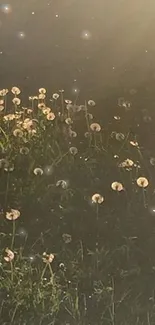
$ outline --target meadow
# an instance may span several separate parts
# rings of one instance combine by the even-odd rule
[[[155,323],[155,178],[154,120],[147,109],[139,114],[132,103],[126,98],[119,98],[108,122],[98,117],[97,105],[92,98],[80,103],[76,100],[67,99],[62,89],[48,97],[46,88],[40,88],[37,95],[28,97],[28,105],[22,102],[22,91],[15,86],[10,89],[0,89],[0,289],[0,324],[5,325],[79,325],[151,325]]]

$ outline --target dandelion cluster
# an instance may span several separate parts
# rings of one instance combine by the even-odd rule
[[[125,114],[130,114],[133,106],[128,99],[120,98],[116,110],[109,123],[97,117],[97,103],[91,98],[80,104],[75,101],[65,97],[63,89],[49,94],[45,88],[39,88],[38,93],[29,97],[29,103],[26,107],[21,99],[22,90],[15,86],[11,90],[5,89],[0,90],[0,131],[1,135],[0,146],[0,216],[2,220],[0,236],[1,246],[0,265],[2,272],[0,276],[1,287],[7,287],[7,292],[11,292],[10,304],[4,300],[5,309],[13,306],[8,323],[12,324],[17,316],[24,325],[24,315],[28,312],[44,319],[43,313],[47,312],[47,322],[53,324],[60,323],[59,314],[67,313],[79,324],[81,315],[87,316],[91,311],[88,300],[94,299],[94,306],[101,305],[101,313],[103,317],[103,306],[108,306],[105,310],[105,321],[114,323],[114,303],[119,304],[119,309],[124,298],[132,324],[139,322],[139,316],[133,317],[137,312],[134,305],[134,299],[138,299],[136,286],[132,276],[140,278],[144,273],[149,263],[147,273],[154,274],[154,256],[147,260],[147,233],[152,236],[152,228],[149,223],[153,222],[145,217],[149,211],[154,219],[154,208],[148,208],[154,206],[154,189],[152,173],[154,173],[155,157],[154,150],[148,150],[145,157],[145,149],[140,136],[134,135],[123,122]],[[145,239],[141,251],[139,248],[143,239],[138,239],[142,228]],[[150,124],[152,120],[148,114],[144,121]],[[118,316],[118,323],[124,324],[123,316]],[[118,296],[123,292],[121,300],[115,302],[114,298]],[[7,106],[7,99],[11,95],[11,105]],[[100,314],[100,309],[95,309],[94,315]],[[151,236],[149,248],[154,240]],[[132,244],[135,240],[139,241],[137,245]],[[130,287],[130,294],[125,294]],[[90,290],[89,296],[85,287]],[[100,323],[100,319],[93,321]],[[139,300],[138,305],[143,303]],[[145,235],[145,226],[147,230]]]

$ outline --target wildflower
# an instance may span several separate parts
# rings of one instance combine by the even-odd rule
[[[43,103],[39,103],[38,106],[39,110],[40,109],[46,108],[46,105]]]
[[[0,105],[0,113],[3,109],[4,111],[4,105]]]
[[[8,247],[7,249],[6,247],[5,252],[7,255],[8,256],[4,256],[4,260],[7,262],[11,262],[14,258],[14,252],[12,252]]]
[[[45,99],[46,95],[45,97],[45,94],[42,93],[38,95],[38,99],[43,99],[41,100]]]
[[[27,110],[27,114],[30,114],[34,111],[32,109],[28,108]]]
[[[48,121],[49,120],[54,120],[55,118],[55,114],[52,112],[48,113],[46,116]]]
[[[121,141],[119,140],[124,140],[125,139],[125,135],[122,133],[116,133],[115,138],[116,136],[116,140]]]
[[[23,122],[23,125],[22,125],[24,129],[28,129],[32,127],[33,123],[33,122],[30,118],[26,118]]]
[[[15,119],[15,114],[8,114],[6,115],[2,118],[6,121],[10,121]]]
[[[113,182],[111,185],[111,188],[116,191],[122,191],[124,189],[122,184],[116,181],[117,182]]]
[[[47,115],[48,114],[50,113],[51,109],[48,107],[42,109],[43,114]]]
[[[21,92],[19,88],[17,87],[12,87],[11,92],[15,95],[19,95]]]
[[[138,147],[138,142],[136,141],[130,141],[130,143],[133,147],[134,146]]]
[[[42,175],[43,174],[43,170],[40,168],[35,168],[33,172],[34,172],[35,175]]]
[[[88,103],[89,106],[95,106],[96,104],[94,100],[89,100]]]
[[[73,123],[72,119],[68,117],[68,118],[65,119],[66,124],[71,125]]]
[[[12,102],[16,105],[20,105],[21,101],[19,98],[15,97],[16,98],[13,98]]]
[[[19,211],[15,209],[11,209],[11,212],[6,212],[6,219],[10,220],[14,220],[18,219],[20,215],[20,211]]]
[[[65,99],[65,103],[68,104],[72,104],[72,101],[67,99]]]
[[[4,99],[0,99],[0,105],[3,105],[4,103]]]
[[[69,132],[69,136],[72,137],[76,137],[77,135],[78,134],[74,131],[70,129]]]
[[[52,97],[53,97],[53,99],[57,100],[58,99],[60,95],[58,93],[54,93]]]
[[[93,195],[92,198],[92,202],[95,203],[101,204],[104,200],[103,196],[101,196],[101,195],[97,193]]]
[[[29,100],[38,100],[39,99],[38,96],[29,96]]]
[[[72,238],[70,234],[64,233],[62,236],[63,239],[66,244],[70,243],[72,240]]]
[[[3,89],[1,90],[0,91],[0,96],[6,96],[6,94],[10,91],[7,89]]]
[[[89,113],[88,112],[88,117],[89,119],[93,119],[93,115]]]
[[[137,180],[137,184],[138,186],[143,188],[147,187],[149,183],[147,179],[148,178],[143,177],[139,177]]]
[[[54,259],[54,255],[52,253],[48,254],[45,252],[43,254],[43,258],[42,259],[44,263],[52,263],[53,259]]]
[[[39,91],[39,93],[44,94],[46,94],[46,89],[44,88],[40,88]]]
[[[22,137],[23,135],[23,131],[19,129],[15,129],[13,132],[13,135],[16,137]]]
[[[115,121],[116,120],[120,120],[120,116],[114,116]]]
[[[132,160],[128,159],[125,160],[125,161],[119,164],[119,167],[131,167],[135,164],[134,163]]]
[[[68,185],[68,182],[65,180],[59,180],[58,182],[57,180],[56,186],[60,186],[64,189],[67,189]]]
[[[70,147],[69,150],[72,155],[76,155],[78,153],[78,149],[75,147]]]
[[[93,123],[90,125],[90,129],[95,132],[99,132],[101,130],[101,126],[97,123]]]
[[[118,155],[114,155],[115,160],[116,159],[120,157]]]
[[[89,132],[85,132],[84,136],[87,138],[91,137],[90,136],[90,133]]]
[[[63,93],[64,91],[64,89],[59,90],[60,93]]]
[[[20,149],[20,153],[23,154],[27,155],[29,152],[29,148],[27,147],[21,147]]]

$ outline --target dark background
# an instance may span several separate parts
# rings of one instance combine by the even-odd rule
[[[9,3],[0,2],[0,53],[0,87],[20,86],[26,94],[32,95],[40,87],[47,87],[50,94],[58,90],[63,88],[71,98],[74,93],[74,89],[79,89],[81,98],[92,97],[95,99],[102,99],[108,96],[121,95],[124,91],[128,91],[132,88],[139,90],[150,88],[154,91],[155,71],[155,47],[154,42],[155,20],[155,4],[153,0],[139,0],[135,1],[131,0],[65,0],[30,0],[24,1],[14,0]],[[81,37],[84,31],[88,31],[91,37],[89,39]],[[3,7],[8,4],[11,9],[9,13],[4,12]],[[19,32],[25,32],[25,38],[19,36]]]

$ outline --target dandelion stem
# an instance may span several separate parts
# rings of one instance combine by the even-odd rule
[[[13,224],[12,236],[11,249],[12,250],[14,245],[15,233],[15,222],[16,221],[12,220]]]

